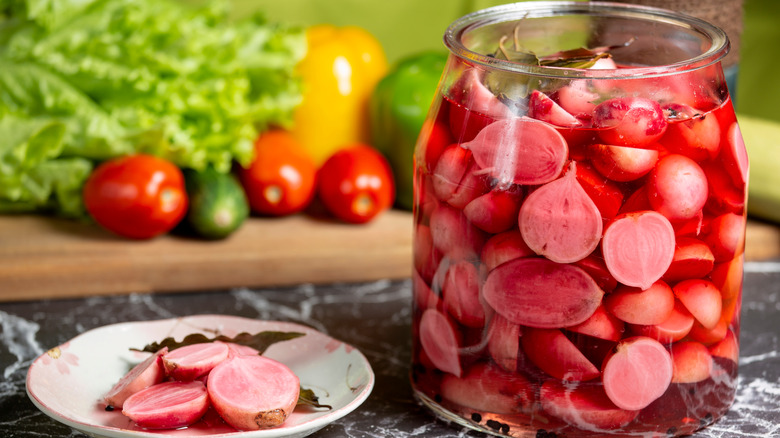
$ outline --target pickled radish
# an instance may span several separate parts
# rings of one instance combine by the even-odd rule
[[[457,208],[461,209],[474,199],[487,192],[489,188],[485,177],[478,172],[478,168],[471,157],[471,153],[458,145],[452,145],[445,150],[441,156],[432,177],[434,191],[437,198]]]
[[[621,189],[617,186],[615,182],[609,180],[594,169],[588,163],[578,162],[576,166],[576,173],[577,179],[583,189],[595,204],[600,212],[603,218],[608,220],[617,215],[623,203],[624,195]]]
[[[611,180],[622,182],[633,181],[640,178],[650,172],[655,166],[659,158],[659,152],[655,149],[645,149],[630,147],[601,144],[596,144],[591,147],[591,162],[596,169],[603,175]]]
[[[277,426],[283,423],[292,412],[299,400],[300,384],[298,377],[284,364],[264,356],[236,356],[220,363],[210,372],[208,382],[208,396],[213,407],[228,424],[239,430],[257,430]]]
[[[692,329],[695,320],[693,316],[679,300],[675,300],[674,308],[668,318],[659,324],[651,325],[635,325],[631,327],[632,332],[638,335],[646,336],[655,339],[664,344],[672,343],[683,339]]]
[[[708,182],[705,174],[701,167],[693,160],[685,156],[677,154],[670,154],[660,159],[649,176],[648,186],[648,198],[652,208],[672,221],[686,220],[695,217],[703,208],[708,198]]]
[[[734,184],[738,187],[743,188],[748,180],[748,172],[749,166],[747,150],[738,124],[734,121],[728,128],[726,136],[726,142],[723,148],[722,156],[724,161],[725,168]]]
[[[166,346],[136,365],[128,372],[104,395],[103,399],[107,406],[115,408],[122,408],[126,399],[133,394],[146,388],[161,382],[165,376],[164,370],[161,357],[169,351]]]
[[[711,272],[714,266],[714,256],[709,247],[702,241],[698,239],[689,237],[678,237],[676,240],[676,246],[673,261],[663,277],[665,281],[673,283],[688,278],[702,278]]]
[[[581,80],[575,80],[557,91],[558,104],[566,111],[576,117],[590,117],[593,111],[596,106],[595,101],[599,100],[600,96],[596,93],[588,89],[587,81]]]
[[[167,375],[175,380],[184,381],[189,381],[208,373],[213,368],[228,357],[229,351],[227,344],[219,342],[212,342],[208,343],[201,343],[189,345],[178,348],[163,356],[162,361]]]
[[[596,249],[601,238],[603,223],[600,211],[576,179],[576,167],[573,163],[568,172],[561,178],[541,186],[527,197],[520,209],[518,220],[519,229],[527,245],[538,254],[542,255],[555,262],[562,263],[569,263],[584,259]]]
[[[723,339],[715,344],[710,346],[708,349],[711,355],[715,357],[719,357],[728,359],[732,361],[736,364],[738,362],[739,354],[739,347],[737,338],[733,331],[729,330]]]
[[[602,379],[604,390],[611,401],[618,407],[628,410],[639,410],[644,408],[662,395],[670,385],[673,373],[673,364],[671,356],[664,346],[652,338],[638,336],[622,340],[609,357],[605,360],[602,370]]]
[[[733,299],[738,296],[742,288],[744,265],[744,253],[726,262],[716,264],[711,272],[710,277],[715,287],[719,289],[724,300],[728,300]]]
[[[620,209],[618,213],[620,214],[646,210],[652,210],[649,200],[646,185],[643,185],[638,188],[628,196]]]
[[[703,279],[689,279],[680,282],[675,285],[673,289],[675,295],[691,313],[698,322],[706,329],[714,329],[721,317],[722,301],[720,292],[716,286],[710,281]]]
[[[521,326],[510,322],[496,313],[492,318],[488,330],[488,348],[491,358],[503,369],[510,372],[515,372],[517,368],[519,349],[519,339],[522,333]]]
[[[645,289],[622,285],[604,298],[604,306],[608,312],[626,323],[645,325],[653,325],[662,323],[671,315],[675,302],[675,296],[671,288],[664,281],[660,280]]]
[[[441,304],[441,300],[437,294],[435,294],[424,280],[417,272],[417,270],[413,270],[412,275],[413,290],[415,302],[418,309],[424,310],[428,308],[438,308]]]
[[[491,271],[488,275],[483,286],[483,295],[486,302],[499,314],[511,322],[529,327],[550,328],[568,327],[584,322],[594,313],[601,303],[603,292],[588,274],[577,266],[560,264],[541,258],[520,258],[502,264]]]
[[[477,411],[489,412],[501,414],[517,414],[531,411],[535,400],[535,392],[530,382],[519,373],[509,373],[490,363],[480,363],[471,367],[465,375],[461,378],[448,374],[443,377],[441,385],[441,396],[454,403]]]
[[[452,374],[456,376],[460,376],[462,372],[458,350],[461,344],[461,336],[448,316],[435,309],[429,308],[423,312],[420,322],[420,340],[423,349],[433,364],[440,370]]]
[[[473,140],[463,144],[463,147],[471,151],[477,164],[498,181],[499,186],[505,187],[511,184],[535,185],[550,182],[559,176],[567,159],[568,148],[565,139],[549,124],[529,118],[512,118],[495,121],[481,130]]]
[[[522,199],[522,192],[503,190],[492,190],[472,200],[465,207],[463,212],[470,222],[482,230],[492,234],[500,233],[514,227],[517,223],[520,206]]]
[[[535,90],[530,93],[528,104],[528,116],[532,118],[546,122],[558,126],[569,127],[578,126],[582,124],[576,117],[569,113],[549,97],[538,90]]]
[[[616,280],[626,285],[646,289],[662,277],[673,261],[675,249],[675,234],[672,226],[668,219],[653,210],[621,214],[608,225],[602,239],[602,251],[605,263],[609,271]]]
[[[442,287],[443,302],[444,306],[457,321],[466,326],[475,328],[485,326],[485,312],[479,299],[480,287],[480,280],[478,271],[474,264],[466,261],[462,261],[449,266]]]
[[[416,224],[412,250],[413,252],[413,263],[416,270],[426,283],[430,284],[437,267],[441,258],[441,252],[434,249],[432,233],[429,226],[421,224]]]
[[[545,412],[566,422],[582,429],[592,431],[611,430],[618,429],[625,426],[637,417],[639,411],[622,409],[618,407],[609,399],[601,386],[588,384],[574,385],[566,384],[553,380],[548,380],[541,386],[540,397],[541,405]]]
[[[712,357],[707,348],[702,343],[686,341],[688,342],[678,342],[672,345],[670,353],[673,361],[673,372],[672,383],[693,383],[702,381],[710,377],[713,367],[713,362]]]
[[[618,284],[616,279],[610,274],[603,259],[604,258],[594,253],[579,261],[575,262],[575,265],[581,268],[593,278],[602,290],[606,292],[610,292],[616,288]]]
[[[625,323],[611,314],[602,306],[598,307],[594,313],[585,321],[577,325],[566,328],[567,330],[605,340],[616,341],[620,340],[625,329]]]
[[[123,406],[122,413],[143,428],[152,429],[174,429],[190,425],[200,419],[207,411],[209,407],[209,398],[206,388],[202,382],[198,381],[181,382],[176,380],[151,386],[130,396]]]
[[[430,228],[433,246],[447,256],[453,259],[477,259],[486,240],[486,234],[470,223],[461,211],[444,204],[440,204],[432,211],[430,219]]]
[[[667,123],[660,105],[653,100],[641,97],[624,97],[610,99],[601,103],[593,111],[593,126],[601,129],[598,133],[605,143],[620,146],[647,147],[656,142],[666,131]]]
[[[597,378],[600,374],[599,369],[589,361],[583,353],[558,329],[527,328],[520,339],[523,350],[530,361],[547,374],[558,379],[569,381],[584,381]]]
[[[687,105],[677,103],[665,105],[663,109],[669,122],[664,136],[660,142],[671,152],[684,155],[696,161],[702,161],[716,157],[720,150],[721,131],[718,121],[714,115],[699,111]]]
[[[744,252],[746,219],[743,215],[731,213],[726,213],[715,218],[710,221],[710,230],[704,238],[712,250],[716,262],[725,262]]]
[[[496,234],[489,239],[482,248],[481,259],[487,270],[489,271],[503,263],[517,258],[531,256],[535,255],[534,251],[529,248],[523,239],[519,230],[511,230],[502,233]]]
[[[744,211],[745,204],[744,187],[739,188],[734,185],[725,170],[711,162],[700,163],[708,181],[708,199],[705,205],[705,210],[711,214],[718,215],[725,213],[735,213],[740,214]]]

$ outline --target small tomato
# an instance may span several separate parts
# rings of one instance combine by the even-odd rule
[[[260,215],[281,216],[297,213],[306,208],[314,197],[317,167],[312,157],[303,149],[295,138],[286,130],[273,130],[260,135],[255,144],[255,157],[249,168],[239,169],[239,177],[246,193],[252,211]]]
[[[393,205],[395,189],[391,168],[385,157],[372,147],[362,144],[357,144],[337,151],[326,161],[320,169],[318,187],[318,195],[327,209],[336,217],[349,223],[366,223]]]
[[[86,182],[83,191],[84,202],[87,210],[98,224],[119,235],[136,239],[149,239],[169,231],[179,223],[187,212],[188,202],[183,175],[179,168],[170,162],[150,155],[139,154],[113,159],[100,164],[92,173]]]

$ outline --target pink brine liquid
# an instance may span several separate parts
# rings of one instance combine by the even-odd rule
[[[415,183],[413,362],[411,377],[416,396],[440,415],[487,432],[512,436],[680,436],[709,425],[725,414],[735,398],[744,239],[747,157],[725,85],[706,88],[692,84],[722,84],[720,68],[653,79],[649,84],[636,81],[574,79],[508,99],[489,90],[490,72],[457,58],[448,65],[456,79],[444,81],[417,145]],[[633,90],[635,82],[651,92]]]

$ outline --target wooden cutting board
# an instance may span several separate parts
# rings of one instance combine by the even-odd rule
[[[146,241],[132,241],[114,236],[93,225],[37,216],[0,216],[0,301],[74,297],[139,292],[168,292],[243,287],[265,287],[312,283],[351,282],[407,278],[412,274],[412,214],[393,209],[366,225],[350,225],[303,215],[276,219],[252,218],[225,241],[208,241],[169,235]],[[746,260],[762,260],[780,258],[780,227],[751,221],[747,227]]]

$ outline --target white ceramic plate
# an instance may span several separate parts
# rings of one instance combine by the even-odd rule
[[[102,327],[84,333],[38,357],[29,368],[26,384],[28,396],[39,409],[56,420],[94,437],[124,438],[173,436],[180,437],[202,436],[208,437],[262,438],[281,437],[290,438],[307,436],[356,409],[369,396],[374,384],[374,375],[369,363],[359,350],[308,327],[289,322],[267,321],[220,315],[198,315],[189,317],[143,322],[121,323]],[[119,411],[107,412],[100,398],[134,365],[148,355],[128,350],[172,336],[179,341],[187,334],[199,332],[211,337],[218,333],[231,337],[241,332],[254,333],[267,330],[306,333],[301,337],[271,345],[264,354],[285,364],[298,376],[302,387],[312,389],[319,398],[320,403],[333,406],[331,410],[298,407],[282,425],[276,428],[257,431],[238,431],[228,426],[212,411],[196,424],[183,429],[156,431],[139,428]]]

